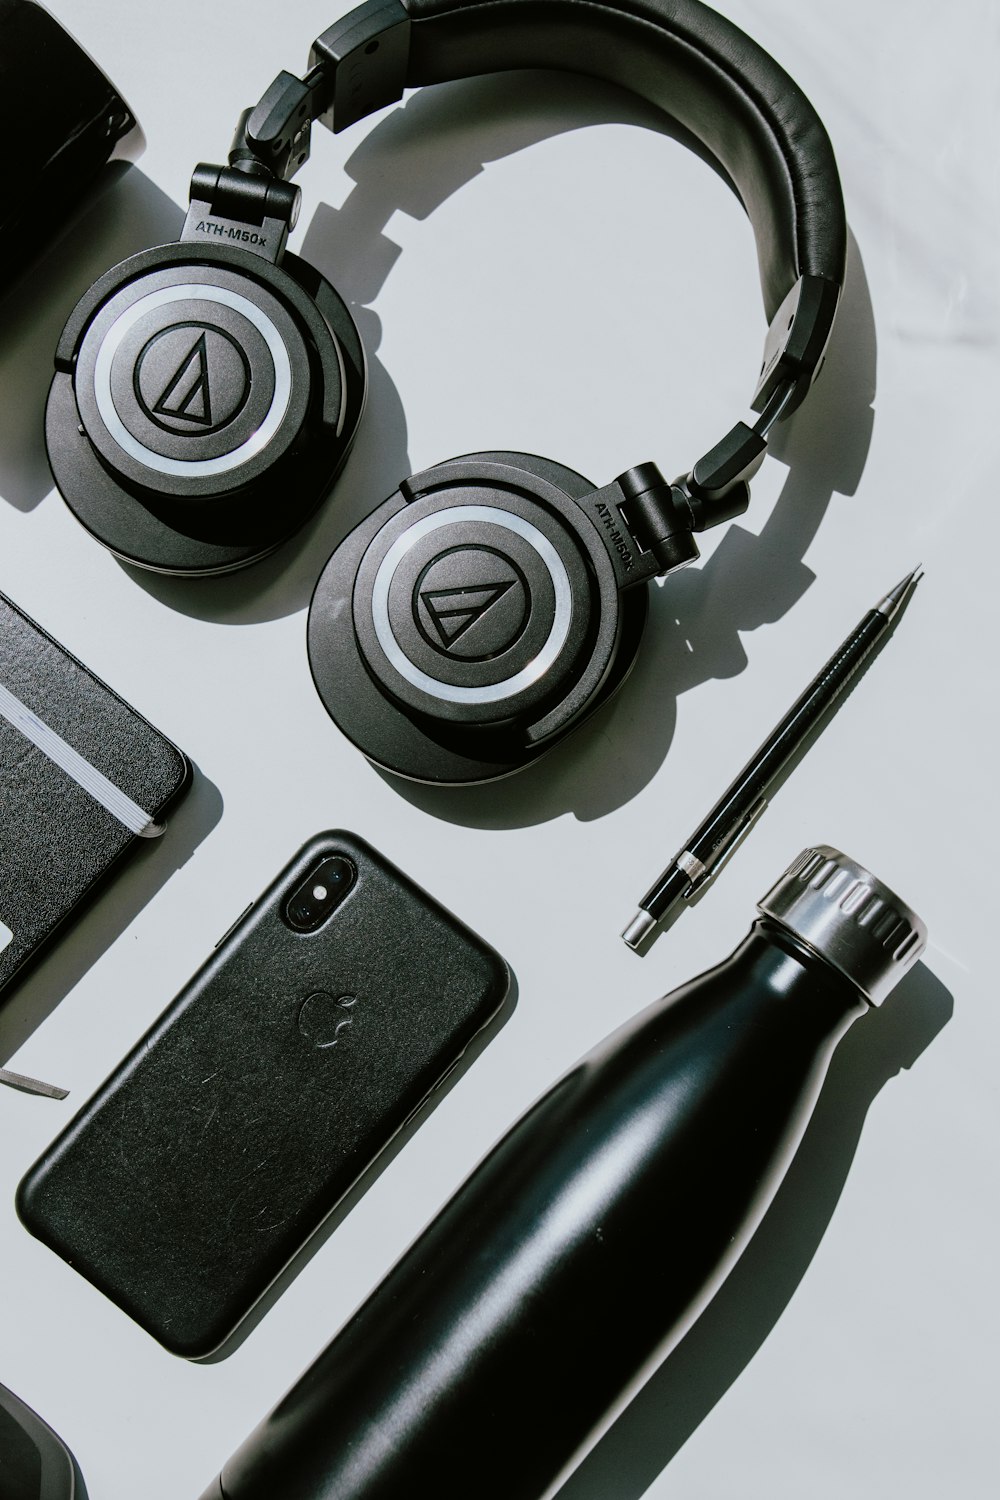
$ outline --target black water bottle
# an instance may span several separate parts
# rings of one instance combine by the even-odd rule
[[[851,1023],[880,1002],[925,946],[923,923],[869,872],[830,847],[806,850],[762,901],[752,930],[729,959],[638,1015],[566,1074],[504,1137],[313,1365],[231,1459],[202,1500],[411,1500],[415,1494],[447,1500],[534,1500],[552,1494],[717,1288],[759,1222],[805,1129],[834,1048]]]

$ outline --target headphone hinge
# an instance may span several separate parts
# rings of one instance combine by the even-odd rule
[[[256,105],[241,116],[229,155],[229,166],[252,175],[268,174],[283,179],[293,176],[310,155],[312,121],[318,120],[337,132],[375,110],[402,98],[409,58],[410,17],[398,0],[371,0],[318,37],[311,48],[308,73],[301,79],[284,70],[277,76]]]
[[[724,438],[695,464],[690,474],[678,482],[685,493],[695,531],[701,531],[735,517],[746,510],[749,500],[749,483],[760,467],[767,449],[766,433],[741,422],[736,424]]]
[[[643,463],[625,472],[609,485],[586,496],[577,503],[587,511],[602,537],[615,565],[621,587],[626,588],[655,576],[662,576],[696,560],[700,553],[691,535],[692,525],[688,509],[679,491],[668,483],[654,463]]]
[[[189,207],[180,238],[182,242],[201,242],[222,243],[246,250],[275,264],[279,263],[289,234],[297,219],[301,196],[299,189],[272,177],[265,171],[255,172],[237,167],[200,163],[192,174]]]
[[[263,169],[282,179],[292,176],[309,159],[312,121],[327,107],[328,79],[323,67],[313,67],[303,80],[284,70],[277,76],[255,107],[241,116],[229,155],[230,166],[252,173]]]

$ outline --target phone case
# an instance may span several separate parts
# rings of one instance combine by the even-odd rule
[[[136,843],[139,836],[25,734],[9,706],[14,700],[35,725],[47,730],[149,816],[158,822],[187,786],[192,772],[188,760],[174,745],[11,602],[0,593],[0,806],[0,1000],[5,988]]]
[[[447,1073],[508,993],[509,973],[500,956],[366,843],[343,831],[313,838],[241,919],[155,1025],[21,1182],[17,1207],[24,1224],[172,1351],[194,1359],[216,1350],[374,1158]],[[330,854],[344,855],[356,868],[356,880],[323,926],[313,932],[294,931],[282,915],[290,893]]]

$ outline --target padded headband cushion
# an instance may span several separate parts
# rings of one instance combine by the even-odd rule
[[[618,0],[615,5],[588,0],[407,0],[412,23],[408,87],[516,68],[552,68],[579,72],[616,82],[660,107],[698,137],[729,174],[743,200],[755,232],[765,304],[769,320],[801,275],[815,275],[842,286],[846,254],[846,221],[836,161],[825,128],[806,97],[783,69],[743,32],[697,0]]]

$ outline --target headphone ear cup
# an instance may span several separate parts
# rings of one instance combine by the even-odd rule
[[[634,662],[646,614],[646,588],[620,589],[604,542],[577,502],[595,489],[581,475],[533,454],[476,453],[412,477],[338,546],[319,579],[310,608],[308,638],[310,664],[319,694],[335,723],[373,762],[406,778],[440,784],[481,782],[508,775],[535,761],[612,694]]]
[[[364,405],[365,363],[360,338],[346,305],[318,272],[290,255],[280,268],[237,248],[182,244],[154,248],[118,265],[91,288],[72,313],[60,340],[46,415],[46,440],[54,478],[69,507],[88,530],[125,562],[162,573],[197,575],[232,571],[264,557],[294,533],[317,507],[348,455]]]

